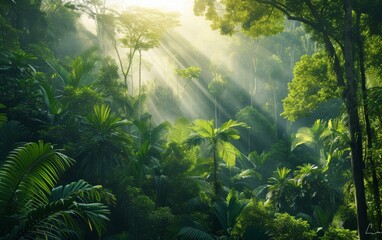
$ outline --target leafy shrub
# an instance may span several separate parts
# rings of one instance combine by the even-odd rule
[[[357,236],[357,232],[353,230],[346,229],[333,227],[329,227],[328,231],[325,232],[324,236],[319,238],[321,240],[354,240],[358,239]]]
[[[275,219],[267,224],[268,229],[268,233],[271,237],[271,239],[276,240],[288,240],[292,239],[307,240],[311,240],[316,237],[316,233],[310,229],[310,224],[306,221],[301,219],[297,219],[287,213],[277,214]]]

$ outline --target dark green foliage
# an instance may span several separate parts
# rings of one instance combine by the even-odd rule
[[[250,240],[251,239],[265,240],[269,239],[268,230],[268,222],[273,221],[273,216],[270,209],[266,206],[265,206],[263,202],[256,202],[255,200],[251,200],[247,206],[246,209],[240,217],[236,228],[233,230],[232,235],[240,239]]]
[[[58,151],[53,149],[51,145],[41,142],[35,143],[29,143],[12,151],[0,168],[0,216],[1,222],[0,235],[6,239],[16,239],[23,238],[30,239],[43,238],[62,239],[70,236],[75,237],[81,232],[79,225],[84,222],[99,235],[103,232],[108,221],[109,210],[101,201],[111,205],[115,200],[113,195],[103,190],[101,186],[92,186],[83,180],[52,189],[66,170],[73,165],[74,161]]]
[[[261,152],[265,150],[269,149],[270,145],[275,141],[275,131],[274,127],[270,123],[270,119],[265,116],[259,111],[252,107],[249,106],[240,110],[235,117],[239,121],[246,123],[250,128],[246,130],[241,130],[241,135],[243,139],[242,141],[246,142],[250,142],[250,146],[248,146],[248,151],[256,151]]]

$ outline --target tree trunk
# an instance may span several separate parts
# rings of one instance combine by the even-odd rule
[[[370,168],[372,173],[372,183],[374,202],[375,210],[376,214],[377,226],[376,230],[379,231],[381,230],[382,217],[381,208],[380,194],[379,189],[379,184],[377,175],[376,166],[373,154],[373,138],[370,120],[369,115],[369,106],[367,100],[366,75],[365,70],[364,59],[364,55],[363,40],[361,34],[360,23],[360,19],[361,15],[359,11],[357,11],[356,30],[356,38],[358,49],[358,62],[361,75],[361,84],[363,105],[366,131],[367,139],[367,152],[365,153],[367,162],[370,164]]]
[[[352,38],[352,9],[351,0],[344,0],[345,21],[344,22],[344,46],[345,68],[345,72],[347,80],[347,85],[344,91],[344,98],[346,105],[349,118],[350,137],[351,155],[352,170],[356,196],[357,218],[358,232],[360,240],[366,240],[367,218],[366,203],[363,170],[364,166],[362,156],[363,158],[362,149],[362,133],[358,111],[357,88],[357,84],[355,74],[352,46],[354,42]]]
[[[142,78],[141,80],[142,62],[142,54],[140,49],[139,52],[139,78],[138,95],[138,119],[142,118],[141,117],[141,103],[142,105],[141,98],[141,82]]]
[[[216,149],[215,149],[213,153],[213,178],[214,192],[214,196],[215,200],[218,200],[218,183],[217,179],[218,163],[218,158],[217,154]],[[216,148],[216,144],[217,145],[216,143],[215,148]]]

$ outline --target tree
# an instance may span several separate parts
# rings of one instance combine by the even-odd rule
[[[218,238],[222,238],[233,239],[231,235],[238,223],[241,215],[245,212],[246,208],[248,205],[248,201],[239,199],[238,193],[231,189],[226,198],[218,201],[213,204],[213,213],[217,218],[223,231]],[[194,224],[190,224],[190,226],[183,227],[178,233],[179,236],[183,236],[187,239],[204,239],[208,240],[215,239],[217,236],[210,234],[198,224],[194,222]]]
[[[125,119],[121,119],[111,112],[111,108],[103,104],[104,105],[95,105],[93,109],[93,113],[85,117],[80,138],[80,143],[76,153],[76,155],[79,160],[79,170],[93,180],[100,182],[105,182],[106,173],[118,166],[124,165],[123,164],[128,155],[128,145],[131,141],[131,137],[127,134],[127,125],[129,125],[129,121]]]
[[[306,55],[302,56],[300,60],[294,67],[294,78],[288,85],[289,92],[287,97],[283,99],[283,104],[284,110],[281,115],[289,120],[294,121],[299,118],[309,115],[314,110],[318,108],[319,104],[329,100],[340,96],[339,92],[328,55],[323,52],[319,52],[310,56]],[[301,99],[305,99],[302,102]]]
[[[193,121],[191,128],[191,133],[185,143],[190,146],[200,145],[204,142],[206,144],[209,155],[213,161],[213,168],[212,172],[215,197],[217,197],[219,193],[220,188],[218,184],[217,174],[218,170],[219,159],[223,160],[229,167],[235,166],[236,158],[240,153],[236,147],[229,142],[232,140],[236,140],[240,138],[238,130],[235,128],[240,127],[245,127],[247,126],[243,123],[232,120],[230,120],[222,124],[220,128],[214,128],[214,121],[210,120],[210,121],[199,119]]]
[[[168,122],[164,122],[156,126],[153,126],[151,120],[151,116],[147,116],[144,118],[138,119],[134,121],[134,125],[130,128],[130,133],[135,140],[133,149],[132,156],[128,163],[128,174],[134,177],[135,182],[136,186],[141,187],[145,183],[146,177],[149,173],[153,173],[156,167],[158,167],[161,157],[162,152],[164,151],[166,135],[167,131],[169,125]]]
[[[213,79],[208,85],[208,89],[214,98],[214,119],[216,126],[214,127],[217,127],[218,123],[218,96],[221,95],[227,86],[227,82],[220,74],[216,73],[215,72],[215,76]]]
[[[291,205],[290,197],[293,193],[291,191],[294,185],[293,180],[290,175],[290,169],[284,167],[282,168],[278,168],[275,172],[274,170],[273,176],[268,179],[268,186],[267,184],[268,192],[266,198],[271,201],[275,205],[276,211],[281,212],[289,210]]]
[[[141,52],[156,47],[160,44],[161,39],[165,32],[172,27],[176,26],[178,23],[176,14],[160,12],[158,10],[141,8],[137,7],[133,7],[116,16],[103,14],[96,16],[103,26],[107,33],[107,34],[111,39],[113,47],[117,55],[120,68],[123,75],[126,93],[128,89],[127,78],[130,72],[134,57],[138,51],[141,61]],[[123,61],[117,40],[120,36],[122,46],[128,48],[128,62],[126,67],[123,63]],[[140,77],[141,75],[141,64],[140,65]]]
[[[321,120],[316,120],[311,128],[303,127],[298,129],[294,139],[292,143],[292,151],[297,147],[301,145],[305,145],[312,149],[314,154],[314,160],[318,163],[325,163],[327,159],[326,153],[324,148],[324,144],[325,140],[329,137],[331,133],[329,128],[327,128],[327,123]]]
[[[360,123],[360,117],[358,109],[361,105],[358,99],[359,86],[355,67],[357,56],[353,46],[356,46],[356,42],[353,36],[356,36],[352,12],[360,10],[357,5],[348,0],[342,2],[334,1],[314,1],[308,0],[294,1],[284,0],[270,1],[266,0],[244,1],[227,1],[222,4],[225,11],[221,14],[218,14],[215,5],[216,1],[207,1],[196,0],[194,9],[197,14],[204,15],[213,22],[213,26],[220,29],[223,33],[232,34],[236,28],[235,27],[240,24],[243,31],[254,37],[261,35],[267,35],[276,33],[282,30],[281,25],[285,17],[291,20],[298,21],[304,24],[311,33],[321,42],[332,61],[332,66],[336,77],[337,87],[341,89],[341,95],[346,107],[349,117],[350,143],[352,155],[352,165],[353,179],[356,191],[356,199],[358,222],[358,232],[361,240],[366,239],[366,234],[367,218],[365,192],[364,184],[362,138],[362,127]]]
[[[182,69],[177,69],[176,72],[177,76],[181,77],[182,79],[186,80],[185,84],[184,85],[184,90],[183,95],[180,100],[181,103],[185,95],[185,91],[187,87],[190,82],[199,80],[202,69],[200,67],[194,66],[190,66],[190,67]],[[192,104],[194,115],[196,112],[197,104],[199,101],[199,92],[197,89],[196,96],[197,94],[196,101]],[[178,92],[178,97],[179,95],[179,90],[177,90]]]

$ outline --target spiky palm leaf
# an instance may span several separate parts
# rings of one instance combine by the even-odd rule
[[[109,112],[112,110],[107,105],[103,104],[101,105],[95,105],[93,109],[94,113],[85,118],[86,122],[94,128],[102,133],[108,133],[111,131],[128,124],[129,122],[126,120],[122,120]]]
[[[213,235],[209,234],[207,230],[198,222],[188,218],[184,218],[186,219],[183,219],[185,227],[181,228],[177,235],[181,238],[179,239],[194,240],[214,240],[216,239]]]
[[[181,119],[176,120],[174,124],[169,128],[168,141],[170,142],[174,142],[180,144],[184,142],[186,140],[190,133],[190,122],[188,119],[184,118],[179,118]]]
[[[114,202],[114,196],[103,192],[101,186],[93,186],[82,180],[71,183],[65,186],[60,186],[52,190],[52,193],[49,202],[29,211],[23,216],[18,225],[13,228],[12,235],[27,238],[34,239],[38,237],[44,238],[48,236],[54,239],[62,239],[67,237],[67,235],[74,235],[80,231],[80,227],[84,222],[91,230],[95,230],[99,235],[104,231],[106,224],[109,220],[107,217],[110,213],[106,205],[99,202],[106,198],[106,201]]]
[[[0,127],[7,121],[7,117],[5,113],[0,113]],[[4,109],[5,107],[6,106],[0,103],[0,109]]]
[[[115,200],[113,195],[104,191],[100,186],[92,186],[82,180],[51,190],[67,168],[73,165],[74,161],[58,151],[53,149],[51,145],[40,141],[36,143],[29,143],[12,151],[0,169],[0,235],[6,239],[34,239],[38,238],[61,239],[72,237],[76,238],[80,222],[84,222],[90,229],[94,229],[99,234],[104,230],[109,212],[106,206],[99,202],[113,203]]]
[[[10,212],[29,205],[33,207],[46,202],[46,196],[58,181],[60,176],[71,166],[73,165],[74,161],[58,151],[53,149],[51,145],[40,141],[37,143],[29,143],[12,151],[6,159],[0,170],[0,223],[2,223]]]
[[[240,153],[238,149],[232,145],[229,141],[236,140],[240,138],[239,133],[236,127],[247,127],[244,123],[233,121],[235,120],[230,120],[222,124],[221,128],[214,128],[214,121],[210,120],[196,119],[191,127],[191,133],[188,138],[185,142],[186,145],[192,146],[199,145],[203,142],[206,142],[211,155],[217,154],[227,165],[231,167],[235,165],[236,157],[240,155]]]
[[[10,151],[24,144],[25,143],[21,142],[23,138],[27,135],[28,132],[26,128],[20,123],[16,121],[8,121],[1,125],[0,123],[0,160],[3,160],[8,155]]]
[[[200,229],[192,227],[184,227],[178,232],[178,236],[182,236],[184,239],[191,240],[214,240],[217,238],[215,238],[206,232]]]
[[[308,180],[309,182],[309,178],[314,178],[315,174],[320,171],[316,165],[308,163],[301,166],[297,166],[298,170],[294,171],[295,175],[294,179],[296,180],[298,185],[301,186],[303,182]]]
[[[218,219],[220,224],[229,236],[238,221],[240,216],[244,211],[247,205],[248,205],[248,201],[241,201],[234,190],[231,190],[228,195],[225,201],[219,201],[214,203],[213,206],[214,213],[215,215]]]
[[[285,198],[287,193],[289,189],[288,189],[293,183],[292,179],[289,177],[290,169],[284,167],[282,168],[278,168],[268,180],[268,186],[267,184],[268,192],[265,197],[275,203],[275,204],[279,209],[285,202]]]

